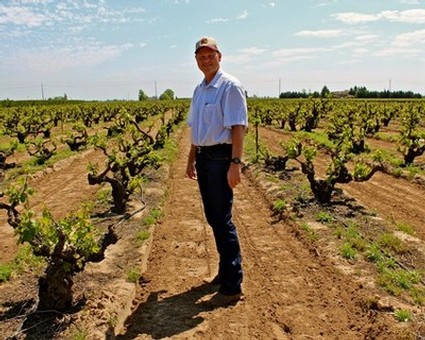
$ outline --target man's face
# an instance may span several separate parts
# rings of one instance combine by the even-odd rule
[[[206,77],[209,75],[214,75],[218,71],[220,67],[221,55],[220,53],[211,49],[207,47],[201,47],[197,52],[195,56],[199,69],[204,73]]]

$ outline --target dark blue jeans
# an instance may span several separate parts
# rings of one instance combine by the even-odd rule
[[[231,145],[222,145],[218,146],[202,148],[196,155],[196,167],[199,187],[203,203],[205,215],[208,223],[212,228],[219,257],[219,271],[220,285],[219,292],[228,295],[236,294],[241,292],[241,285],[243,276],[242,271],[242,263],[240,247],[236,228],[232,221],[233,190],[229,186],[227,180],[227,173],[230,165],[231,153]]]

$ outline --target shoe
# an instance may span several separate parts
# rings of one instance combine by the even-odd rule
[[[215,277],[211,279],[212,278],[206,278],[202,281],[204,281],[204,283],[209,284],[214,286],[216,285],[220,285],[220,279],[218,275],[215,276]]]
[[[233,305],[237,304],[237,303],[243,299],[243,294],[239,293],[231,295],[226,295],[219,292],[216,293],[216,294],[212,296],[212,298],[208,301],[212,306],[217,307],[221,307]]]

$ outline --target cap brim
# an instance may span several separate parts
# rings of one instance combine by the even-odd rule
[[[208,48],[215,51],[219,52],[218,48],[214,45],[210,45],[204,44],[205,45],[200,45],[200,46],[196,48],[195,53],[201,48],[204,47]]]

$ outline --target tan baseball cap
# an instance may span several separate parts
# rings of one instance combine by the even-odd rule
[[[219,49],[217,43],[215,39],[211,37],[203,37],[198,41],[197,42],[195,48],[195,53],[197,52],[199,48],[203,47],[207,47],[218,52],[219,52]]]

